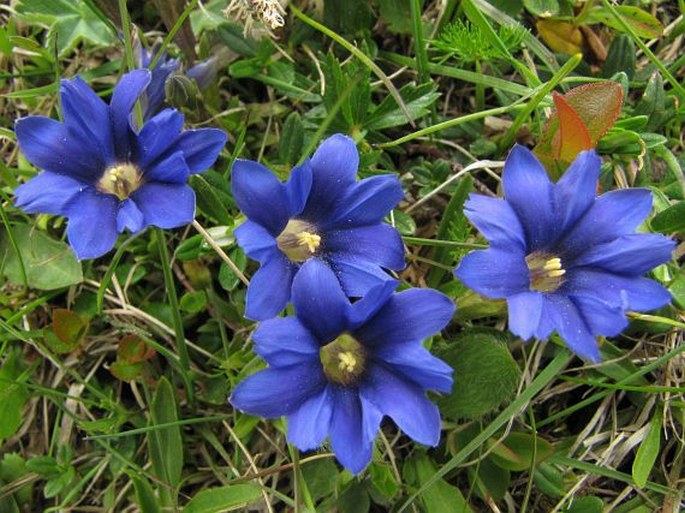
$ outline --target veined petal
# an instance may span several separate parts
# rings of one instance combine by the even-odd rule
[[[404,196],[400,182],[395,175],[381,175],[362,180],[347,189],[339,202],[335,210],[325,222],[323,227],[330,228],[351,228],[380,223],[399,202]]]
[[[138,69],[129,72],[122,76],[114,89],[110,103],[110,109],[116,156],[121,161],[130,161],[132,148],[130,148],[129,134],[130,126],[131,112],[138,98],[149,84],[151,79],[150,71]]]
[[[212,128],[206,128],[204,129],[186,130],[180,136],[174,144],[174,152],[178,149],[182,150],[184,154],[186,162],[192,174],[202,173],[213,165],[227,142],[227,135],[223,130]]]
[[[590,246],[612,241],[622,235],[631,234],[650,212],[652,203],[651,192],[647,189],[625,189],[606,193],[598,197],[592,205],[559,244],[568,260],[572,259]]]
[[[382,348],[374,348],[373,357],[375,361],[381,360],[386,366],[401,377],[414,383],[424,390],[432,390],[447,393],[451,391],[453,383],[453,369],[443,361],[433,355],[418,341],[411,342],[389,343],[384,344]]]
[[[371,461],[373,449],[373,440],[379,428],[382,414],[375,406],[359,397],[357,390],[341,387],[336,387],[331,389],[333,393],[333,412],[330,427],[331,446],[339,462],[354,475],[360,473]]]
[[[336,261],[359,262],[365,262],[393,270],[401,270],[406,266],[403,243],[399,232],[392,226],[385,224],[376,224],[374,225],[326,232],[323,238],[323,251]]]
[[[554,242],[560,233],[554,203],[554,195],[553,186],[544,168],[531,151],[522,146],[517,145],[511,151],[506,161],[502,180],[506,201],[511,205],[520,221],[526,235],[527,248],[529,252],[545,248]]]
[[[420,341],[437,333],[446,326],[453,316],[455,309],[454,303],[446,295],[431,289],[409,289],[393,296],[382,306],[374,316],[361,326],[355,332],[365,345],[380,350],[390,349],[394,346],[403,342]]]
[[[643,311],[653,310],[666,305],[671,301],[671,295],[665,287],[653,280],[643,277],[621,276],[599,270],[583,268],[570,271],[568,278],[560,292],[575,296],[585,296],[594,297],[608,304],[619,307],[624,310]]]
[[[514,244],[522,250],[526,250],[525,234],[517,215],[509,203],[501,199],[493,198],[478,194],[470,194],[464,205],[465,209],[464,214],[488,240],[502,244]]]
[[[559,335],[573,352],[582,357],[598,363],[600,356],[596,336],[592,334],[588,325],[575,304],[567,297],[557,294],[548,294],[546,297],[546,307],[545,311],[549,314],[554,325]]]
[[[587,296],[571,296],[570,299],[578,309],[586,323],[592,335],[615,336],[621,333],[628,326],[628,321],[622,308],[616,306],[612,306],[596,298]]]
[[[279,252],[275,238],[261,225],[248,219],[235,229],[234,233],[239,245],[249,257],[263,264],[274,256],[274,253]]]
[[[587,251],[583,252],[573,263],[574,268],[585,267],[598,268],[621,275],[634,276],[641,275],[670,260],[675,242],[659,234],[641,234],[637,233],[622,236],[610,242],[590,247]]]
[[[594,203],[601,164],[601,160],[594,150],[580,152],[555,186],[555,205],[560,211],[560,233],[564,233],[567,229],[571,228]]]
[[[328,256],[328,260],[332,268],[339,280],[347,297],[363,297],[373,288],[378,286],[394,278],[382,270],[380,266],[374,263],[340,254],[332,254]]]
[[[299,449],[303,451],[314,449],[320,446],[328,435],[330,427],[333,408],[330,387],[327,386],[318,394],[308,399],[295,411],[288,418],[288,424],[287,437],[289,442]]]
[[[543,308],[543,296],[540,292],[534,291],[524,291],[513,295],[507,298],[509,326],[509,330],[524,340],[528,340],[534,336],[538,336],[538,329],[541,320]]]
[[[360,395],[367,400],[383,413],[391,417],[401,430],[413,439],[422,444],[435,447],[439,442],[441,425],[439,410],[426,396],[424,391],[413,382],[400,377],[383,365],[376,364],[371,366],[367,371],[365,380],[360,384]]]
[[[182,129],[184,116],[173,109],[165,109],[151,119],[147,120],[138,134],[136,150],[137,151],[136,162],[144,169],[154,164],[156,160],[170,149],[173,151],[178,151],[174,144]]]
[[[292,280],[297,268],[291,263],[280,252],[276,252],[272,258],[264,262],[259,269],[253,276],[247,291],[245,318],[258,321],[273,318],[284,309],[290,298]]]
[[[269,368],[253,374],[237,385],[229,400],[234,407],[250,414],[270,418],[276,418],[294,413],[304,402],[320,393],[327,384],[318,359],[310,359],[289,367]]]
[[[302,265],[293,280],[292,291],[292,300],[297,316],[311,333],[315,336],[322,346],[330,342],[345,331],[348,327],[348,314],[350,310],[350,304],[332,270],[324,263],[317,258],[311,258]]]
[[[96,258],[110,251],[116,242],[118,234],[117,227],[117,217],[118,199],[113,195],[100,193],[89,187],[73,196],[66,208],[66,214],[69,219],[67,227],[67,234],[68,240],[79,260]]]
[[[186,163],[183,152],[179,150],[162,159],[158,160],[154,165],[144,170],[144,178],[149,182],[159,182],[171,184],[185,184],[190,176],[190,172]]]
[[[312,175],[312,168],[308,159],[303,164],[292,169],[291,174],[288,180],[285,184],[285,189],[288,200],[290,217],[296,217],[302,213],[308,199],[312,185],[313,176]]]
[[[82,141],[69,134],[65,126],[57,121],[52,119],[40,116],[31,116],[18,119],[15,125],[15,131],[20,148],[28,160],[40,169],[67,176],[81,181],[86,184],[92,184],[100,177],[105,167],[102,157],[95,152]]]
[[[143,213],[138,208],[134,202],[129,198],[128,198],[119,203],[117,214],[117,232],[123,232],[124,228],[127,228],[130,232],[135,233],[143,229],[145,225]]]
[[[92,152],[100,156],[101,162],[106,166],[111,165],[115,160],[115,149],[113,145],[112,122],[110,118],[110,110],[107,105],[79,76],[71,80],[61,80],[61,101],[64,123],[70,133],[75,135],[80,141],[97,150]]]
[[[276,238],[283,231],[289,219],[289,208],[287,196],[284,186],[269,169],[259,163],[247,160],[238,159],[234,163],[232,171],[232,188],[233,196],[240,209],[247,217],[263,226]]]
[[[277,367],[294,365],[303,360],[319,357],[320,346],[318,342],[310,332],[301,322],[298,318],[290,316],[266,320],[260,323],[252,338],[256,342],[254,351],[272,366]]]
[[[65,208],[74,195],[78,194],[85,186],[82,182],[70,177],[48,171],[43,171],[27,182],[19,186],[15,191],[15,206],[27,213],[42,213],[62,215],[66,213]]]
[[[480,294],[490,298],[504,298],[520,292],[528,291],[530,283],[529,276],[529,271],[523,254],[514,248],[507,250],[492,247],[485,250],[474,251],[465,256],[455,271],[455,275],[467,286]]]
[[[150,182],[144,184],[130,196],[144,215],[145,224],[167,229],[182,226],[193,221],[195,213],[195,193],[187,184],[174,184]]]
[[[370,289],[363,297],[351,304],[349,315],[349,329],[353,331],[363,324],[377,313],[387,302],[400,282],[397,280],[388,280]]]

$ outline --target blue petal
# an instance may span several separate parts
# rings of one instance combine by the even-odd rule
[[[227,135],[223,130],[212,128],[188,130],[183,132],[174,145],[174,150],[181,149],[184,153],[185,159],[192,174],[202,173],[213,165],[227,142]]]
[[[148,119],[156,114],[162,108],[165,101],[165,82],[169,75],[178,69],[180,65],[180,61],[175,58],[169,58],[165,51],[159,59],[155,67],[151,72],[152,76],[150,84],[141,102],[145,111],[144,115],[145,119]],[[154,47],[153,51],[148,53],[149,58],[143,67],[148,67],[154,55],[157,54],[158,49]]]
[[[477,194],[470,194],[469,198],[464,205],[465,209],[464,213],[467,217],[487,239],[496,243],[517,245],[522,251],[526,251],[525,233],[515,212],[509,203],[501,199],[492,198]]]
[[[381,175],[362,180],[347,189],[341,198],[334,213],[322,223],[324,227],[339,228],[350,228],[380,223],[404,196],[400,182],[394,175]]]
[[[327,383],[318,358],[304,361],[290,367],[268,368],[258,372],[248,377],[235,388],[229,400],[234,407],[250,414],[270,418],[275,418],[291,414],[297,410],[304,402],[320,393]]]
[[[275,253],[274,257],[263,263],[259,269],[253,276],[247,291],[245,317],[252,320],[265,320],[275,317],[284,309],[290,298],[292,280],[297,268],[287,260],[285,256],[280,253]]]
[[[247,220],[233,231],[239,245],[249,257],[263,264],[269,259],[273,257],[275,253],[280,251],[277,247],[276,239],[262,226],[253,221]]]
[[[184,184],[145,183],[130,196],[144,215],[145,225],[153,225],[164,229],[174,228],[191,223],[195,215],[195,195],[193,189]]]
[[[309,199],[302,215],[303,219],[317,222],[327,219],[340,201],[341,196],[347,189],[355,184],[359,161],[359,155],[354,142],[351,138],[340,134],[335,134],[322,142],[322,143],[312,157],[310,163],[313,173],[313,179]]]
[[[206,88],[215,80],[217,72],[217,67],[218,60],[216,57],[212,57],[195,65],[186,71],[185,75],[189,78],[194,79],[197,83],[199,89],[202,90]]]
[[[100,155],[101,161],[107,166],[113,164],[115,160],[115,149],[113,145],[112,122],[110,116],[110,110],[107,105],[79,76],[71,80],[61,80],[61,98],[62,112],[65,124],[70,133],[76,136],[82,143],[87,144],[94,149],[93,153]]]
[[[546,296],[546,307],[545,311],[550,315],[551,321],[555,327],[559,335],[574,353],[593,362],[598,362],[600,358],[596,337],[591,333],[585,320],[574,303],[567,297],[557,294],[550,294]]]
[[[576,296],[585,296],[594,297],[608,304],[620,307],[624,310],[645,311],[653,310],[666,305],[671,301],[671,294],[659,283],[650,279],[642,277],[628,277],[591,269],[578,269],[569,271],[567,280],[562,289],[564,293]]]
[[[538,330],[541,320],[543,309],[543,296],[540,292],[534,291],[525,291],[513,295],[507,298],[509,326],[509,330],[524,340],[528,340],[534,336],[538,337]]]
[[[383,366],[377,364],[372,366],[368,369],[365,379],[360,385],[360,395],[371,403],[384,414],[390,416],[400,429],[410,437],[419,443],[430,446],[435,446],[439,443],[441,422],[439,411],[436,405],[431,402],[420,387],[411,381],[405,380]]]
[[[310,193],[312,185],[312,169],[308,160],[305,163],[293,169],[289,178],[285,185],[285,189],[288,200],[290,217],[296,217],[302,213]]]
[[[544,168],[531,152],[523,146],[518,145],[513,148],[506,161],[502,181],[506,201],[512,206],[520,221],[526,235],[527,246],[529,251],[544,249],[555,241],[560,227],[556,221],[555,215],[554,196],[553,186]]]
[[[275,237],[281,233],[289,220],[289,209],[288,200],[284,186],[269,169],[258,163],[253,161],[239,159],[234,162],[232,173],[232,192],[235,200],[240,209],[247,217],[263,226]]]
[[[317,340],[313,336],[297,318],[292,316],[266,320],[259,324],[257,329],[253,335],[253,339],[256,343],[254,351],[273,367],[277,367],[294,365],[303,360],[319,356],[320,347]]]
[[[157,161],[153,166],[144,170],[144,179],[151,182],[160,182],[174,184],[185,184],[190,174],[189,170],[182,151],[176,151],[162,160]]]
[[[385,224],[374,225],[326,232],[322,241],[322,251],[336,261],[357,262],[364,262],[394,270],[402,270],[406,265],[404,255],[404,246],[399,232],[392,226]]]
[[[381,284],[372,288],[360,299],[351,304],[350,310],[348,316],[350,326],[350,330],[354,330],[363,324],[378,312],[387,302],[390,298],[400,282],[397,280],[387,280]]]
[[[180,133],[183,125],[184,117],[174,109],[165,109],[154,117],[145,122],[137,137],[136,148],[137,154],[135,159],[138,164],[144,169],[154,164],[154,162],[169,150],[171,152],[179,151],[174,144]]]
[[[292,291],[292,300],[297,316],[302,322],[315,336],[322,346],[334,339],[348,328],[348,313],[350,309],[350,304],[332,270],[324,263],[316,258],[312,258],[303,264],[293,280]]]
[[[341,254],[329,254],[328,260],[348,297],[362,297],[367,294],[369,290],[385,283],[393,278],[380,268],[377,264]]]
[[[55,120],[40,116],[31,116],[16,120],[15,131],[20,148],[28,160],[38,168],[55,173],[69,176],[82,182],[92,184],[100,177],[105,168],[102,158],[81,140],[69,134],[65,126]]]
[[[117,217],[118,199],[113,195],[100,193],[90,187],[75,195],[66,207],[68,219],[67,234],[68,240],[79,260],[96,258],[110,251],[116,242],[118,234],[117,227]]]
[[[331,419],[330,430],[331,446],[339,462],[349,471],[354,474],[360,473],[371,461],[373,449],[373,441],[380,425],[382,414],[375,406],[359,396],[356,390],[340,387],[332,388],[333,396],[333,414]]]
[[[363,342],[365,346],[373,347],[379,350],[389,350],[394,346],[403,342],[420,341],[437,333],[447,325],[454,313],[455,307],[451,299],[441,293],[431,289],[411,289],[395,295],[388,300],[368,322],[358,328],[355,332]]]
[[[145,70],[133,70],[122,77],[117,84],[114,89],[110,103],[111,120],[117,158],[122,161],[130,161],[131,157],[131,149],[129,145],[130,118],[131,112],[138,98],[149,84],[151,79],[150,71]]]
[[[670,260],[675,242],[659,234],[632,234],[622,236],[610,242],[590,247],[587,251],[583,252],[573,263],[574,267],[590,267],[599,268],[617,274],[632,276],[637,276],[645,273],[657,266]]]
[[[141,230],[145,226],[143,213],[138,208],[134,202],[129,197],[119,204],[117,215],[117,231],[122,232],[126,227],[131,233],[136,233]]]
[[[333,408],[332,404],[330,387],[326,387],[319,394],[308,399],[294,412],[288,418],[287,440],[299,449],[303,451],[314,449],[320,446],[329,433]]]
[[[503,298],[529,290],[529,271],[523,254],[515,248],[511,250],[505,250],[491,247],[489,249],[471,252],[463,258],[455,272],[456,276],[467,286],[482,295],[491,298]]]
[[[606,336],[615,336],[621,333],[628,325],[628,321],[622,308],[618,307],[613,307],[593,297],[583,296],[571,296],[570,299],[577,307],[592,334]]]
[[[75,194],[79,193],[84,186],[82,182],[69,177],[48,171],[44,171],[20,186],[15,191],[15,206],[20,208],[27,213],[43,213],[64,215],[66,206]]]
[[[580,152],[555,186],[555,204],[560,210],[560,233],[564,232],[575,224],[592,205],[595,199],[601,163],[601,159],[597,155],[594,150]]]
[[[611,241],[622,235],[631,234],[650,212],[652,203],[651,191],[645,189],[628,189],[605,193],[597,198],[585,214],[559,244],[568,260],[582,252],[589,246]]]
[[[375,361],[382,360],[395,373],[419,386],[425,390],[433,390],[446,393],[451,391],[453,383],[452,375],[454,370],[440,359],[435,357],[417,341],[410,342],[392,343],[385,344],[383,348],[374,348],[373,357]]]

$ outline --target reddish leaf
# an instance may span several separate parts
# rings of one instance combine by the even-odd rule
[[[141,338],[134,334],[131,334],[124,337],[120,340],[117,352],[117,362],[124,364],[134,364],[146,361],[152,358],[156,354],[155,350],[147,345]]]
[[[557,115],[559,119],[559,129],[552,143],[553,151],[557,159],[563,162],[571,162],[577,154],[592,147],[589,133],[582,119],[560,94],[553,92],[553,97]]]
[[[619,117],[623,100],[623,94],[621,86],[614,82],[596,82],[574,88],[564,95],[566,101],[580,117],[588,129],[592,147],[596,146],[598,142],[609,130]]]
[[[60,341],[67,346],[76,346],[85,334],[88,327],[88,323],[82,319],[79,315],[67,309],[58,308],[52,311],[52,324],[53,332]]]

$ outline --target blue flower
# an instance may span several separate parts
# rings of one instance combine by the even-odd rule
[[[19,145],[28,160],[44,171],[15,190],[15,205],[28,213],[46,213],[66,216],[69,220],[67,230],[68,240],[79,259],[95,258],[109,251],[115,244],[118,234],[125,228],[134,234],[149,225],[165,228],[174,228],[192,222],[195,211],[195,194],[186,183],[189,175],[202,172],[213,164],[226,141],[226,133],[217,129],[182,130],[183,116],[174,110],[166,109],[151,119],[137,132],[130,120],[130,114],[135,103],[150,81],[150,73],[146,70],[137,70],[124,75],[115,88],[109,106],[79,78],[61,81],[61,96],[63,123],[43,116],[30,116],[17,120],[15,130]]]
[[[287,440],[301,450],[317,449],[328,436],[332,449],[343,466],[353,473],[359,473],[371,460],[374,440],[383,416],[388,415],[409,436],[421,444],[436,446],[440,436],[440,417],[438,409],[425,395],[427,389],[448,393],[452,386],[452,369],[441,360],[431,355],[422,345],[421,340],[438,332],[448,323],[454,312],[453,302],[441,293],[426,289],[413,289],[392,295],[397,282],[387,282],[374,288],[362,299],[350,305],[332,270],[318,259],[311,259],[302,266],[293,283],[292,293],[296,316],[276,318],[260,323],[253,336],[256,351],[270,366],[247,378],[236,387],[230,399],[235,407],[251,414],[269,418],[288,416]]]
[[[247,292],[246,317],[256,320],[263,320],[276,316],[289,301],[292,281],[302,263],[312,258],[321,259],[333,269],[348,296],[361,297],[373,287],[392,278],[382,269],[400,270],[405,267],[403,244],[397,230],[381,221],[404,195],[396,176],[382,175],[356,181],[359,156],[354,142],[348,137],[338,134],[325,140],[310,160],[292,170],[289,180],[284,185],[265,167],[253,161],[237,160],[232,169],[232,191],[236,202],[248,219],[234,231],[239,244],[249,256],[260,263],[261,267],[253,277]]]
[[[594,362],[600,359],[596,336],[617,336],[627,326],[626,311],[646,311],[661,307],[671,300],[665,287],[641,275],[670,259],[674,243],[662,235],[633,233],[650,211],[652,199],[648,189],[619,190],[595,196],[601,161],[594,151],[581,152],[556,185],[550,181],[544,168],[529,150],[517,145],[508,157],[503,174],[504,200],[472,195],[466,205],[466,215],[490,242],[490,249],[472,252],[463,259],[455,272],[461,282],[488,298],[507,298],[509,313],[509,330],[524,339],[546,339],[554,329],[575,353]]]

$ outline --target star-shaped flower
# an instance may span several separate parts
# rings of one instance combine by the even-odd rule
[[[325,140],[310,160],[292,170],[289,180],[284,185],[263,165],[247,160],[236,160],[232,172],[232,191],[236,202],[248,219],[234,231],[239,244],[249,256],[260,263],[261,267],[252,278],[247,294],[246,317],[258,321],[276,316],[289,301],[292,281],[302,263],[312,258],[320,259],[332,268],[349,297],[361,297],[373,287],[392,278],[382,269],[400,270],[405,267],[404,251],[400,235],[395,228],[382,221],[403,196],[400,183],[394,175],[381,175],[356,181],[359,156],[354,142],[348,137],[338,134]]]
[[[288,417],[287,440],[302,450],[315,449],[329,436],[332,449],[343,466],[354,473],[359,473],[371,460],[373,443],[383,416],[388,415],[409,436],[421,444],[436,446],[440,435],[440,417],[438,409],[425,395],[427,389],[448,393],[452,386],[452,369],[425,349],[420,341],[438,332],[448,323],[454,312],[453,301],[437,291],[426,289],[413,289],[392,295],[397,282],[391,281],[374,288],[362,299],[352,304],[345,296],[333,271],[319,259],[310,259],[302,267],[293,282],[292,293],[296,316],[276,318],[261,323],[253,336],[256,351],[270,366],[247,378],[236,387],[229,401],[238,409],[267,418]]]
[[[646,311],[661,307],[670,302],[670,295],[664,286],[641,275],[670,259],[674,243],[662,235],[633,233],[651,210],[652,198],[648,189],[626,189],[595,196],[601,161],[594,151],[581,152],[557,184],[552,183],[543,167],[530,151],[517,145],[508,157],[503,173],[504,200],[472,194],[467,202],[465,214],[490,242],[490,249],[472,252],[463,259],[455,272],[460,280],[478,293],[491,298],[506,298],[509,310],[509,330],[524,339],[545,339],[555,330],[574,352],[593,361],[600,359],[596,336],[617,336],[628,324],[626,311]]]
[[[27,160],[44,171],[15,190],[15,205],[28,213],[46,213],[66,216],[69,220],[67,228],[68,240],[79,259],[95,258],[109,251],[115,244],[118,234],[125,229],[135,233],[150,225],[166,228],[174,228],[192,222],[195,212],[195,194],[186,183],[190,174],[202,172],[213,164],[226,141],[226,133],[217,129],[182,130],[183,116],[172,109],[163,110],[137,130],[130,117],[134,104],[150,82],[150,71],[136,70],[123,76],[115,88],[109,106],[79,78],[61,81],[61,98],[64,123],[42,116],[30,116],[17,120],[15,130],[19,145]]]

